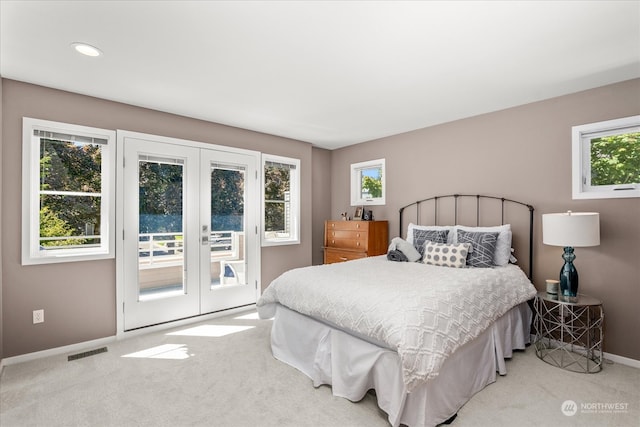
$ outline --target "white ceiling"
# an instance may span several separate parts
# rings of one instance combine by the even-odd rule
[[[640,1],[455,1],[395,2],[339,1],[323,2],[301,1],[1,1],[0,75],[13,79],[304,141],[325,148],[332,149],[620,81],[640,77]],[[99,47],[105,54],[98,58],[82,57],[69,46],[78,40]]]

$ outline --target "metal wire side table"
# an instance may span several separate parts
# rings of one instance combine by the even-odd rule
[[[547,294],[539,291],[534,300],[535,318],[534,323],[536,331],[534,345],[537,356],[547,363],[570,371],[584,373],[595,373],[601,371],[603,358],[602,354],[604,313],[602,307],[602,303],[597,299],[580,293],[576,302],[568,302],[563,300],[561,296]]]

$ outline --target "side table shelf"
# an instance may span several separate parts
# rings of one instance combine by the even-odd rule
[[[566,302],[556,296],[552,296],[544,292],[539,292],[534,300],[535,318],[534,323],[536,331],[534,346],[536,354],[542,360],[554,366],[574,372],[587,373],[595,373],[601,371],[603,358],[602,354],[604,314],[601,301],[580,293],[577,302]]]

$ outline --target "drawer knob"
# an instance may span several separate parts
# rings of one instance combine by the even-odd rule
[[[347,261],[347,258],[345,257],[340,257],[340,260],[345,261]]]
[[[334,244],[335,244],[335,240],[332,240],[331,243]]]

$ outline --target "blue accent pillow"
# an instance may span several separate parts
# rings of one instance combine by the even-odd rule
[[[458,243],[470,243],[472,246],[471,250],[467,256],[467,265],[472,267],[485,268],[490,268],[494,266],[494,256],[497,244],[498,232],[469,232],[458,229],[457,232],[457,237]]]
[[[424,249],[426,241],[430,241],[434,243],[447,243],[447,239],[449,230],[433,230],[413,229],[413,244],[416,249],[420,253],[421,259],[424,255]]]

